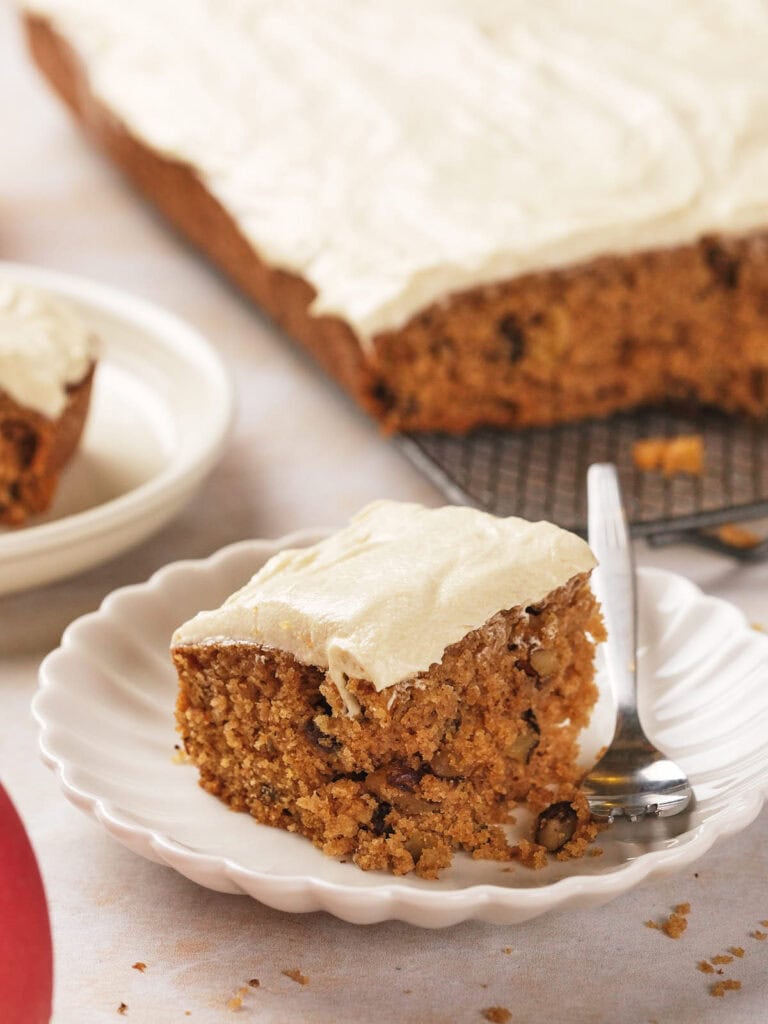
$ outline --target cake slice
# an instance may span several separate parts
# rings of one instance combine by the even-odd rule
[[[593,833],[585,800],[578,793],[578,734],[589,718],[597,693],[593,677],[594,644],[603,636],[600,615],[588,581],[595,560],[585,542],[551,524],[499,518],[467,508],[378,502],[361,511],[345,528],[312,547],[279,553],[218,609],[199,613],[174,633],[171,652],[179,677],[177,725],[204,788],[260,822],[303,834],[328,855],[352,859],[359,867],[434,877],[458,849],[476,857],[542,863],[545,847],[563,857],[580,853]],[[511,847],[502,827],[518,801],[543,814],[531,840]]]
[[[0,285],[0,524],[15,526],[24,525],[31,516],[45,511],[52,501],[61,471],[77,447],[87,417],[96,358],[96,340],[94,334],[71,306],[37,289],[3,281]]]

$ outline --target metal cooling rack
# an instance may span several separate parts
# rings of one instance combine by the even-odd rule
[[[679,538],[681,533],[768,514],[768,427],[710,412],[687,414],[650,410],[552,428],[505,432],[487,429],[462,438],[435,434],[406,436],[399,439],[405,454],[455,503],[473,505],[499,515],[516,515],[531,520],[546,519],[585,535],[587,519],[585,477],[590,462],[611,461],[619,467],[632,533],[662,543],[665,536]],[[660,473],[637,471],[632,460],[632,444],[641,438],[674,436],[695,433],[704,437],[705,471],[701,477],[679,476],[665,479]],[[768,541],[754,549],[733,550],[704,535],[704,543],[750,558],[768,554]]]

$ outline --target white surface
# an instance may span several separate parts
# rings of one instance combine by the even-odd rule
[[[257,824],[247,814],[236,814],[197,786],[197,768],[173,762],[176,676],[168,655],[168,640],[178,619],[201,605],[215,605],[282,549],[303,547],[317,538],[296,535],[275,542],[251,541],[231,546],[204,561],[178,563],[161,570],[146,584],[118,590],[106,599],[99,611],[75,621],[65,632],[62,645],[41,665],[41,690],[34,702],[45,760],[55,769],[67,797],[136,853],[170,866],[198,883],[223,892],[246,893],[278,909],[302,912],[324,909],[348,921],[367,924],[394,918],[435,928],[474,918],[497,923],[517,923],[551,910],[600,905],[648,878],[683,869],[708,850],[717,837],[742,829],[758,815],[768,790],[768,637],[755,632],[732,605],[704,595],[686,579],[658,570],[644,570],[638,578],[640,702],[650,738],[690,775],[697,805],[690,815],[628,827],[616,826],[598,838],[602,856],[551,864],[539,871],[458,855],[437,882],[359,870],[355,865],[326,857],[301,836]],[[588,764],[612,735],[611,720],[601,716],[600,728],[591,730],[583,752]],[[522,815],[512,837],[527,835],[528,817]],[[597,679],[602,693],[608,692],[603,671]]]
[[[364,343],[448,292],[601,255],[692,242],[701,234],[764,228],[768,219],[768,137],[766,133],[768,12],[759,0],[702,3],[698,0],[580,0],[425,0],[356,0],[226,0],[133,0],[129,3],[82,0],[20,0],[51,17],[86,60],[94,92],[139,136],[155,148],[193,166],[255,247],[270,263],[300,272],[317,289],[316,311],[337,313],[356,327]]]
[[[74,617],[93,610],[113,588],[144,580],[171,560],[200,557],[243,537],[273,537],[317,523],[337,527],[367,502],[382,496],[436,505],[440,496],[325,377],[174,237],[85,143],[26,63],[8,7],[0,2],[0,95],[14,99],[0,104],[0,253],[4,258],[52,266],[112,283],[176,311],[213,341],[235,377],[239,410],[232,440],[206,483],[171,525],[127,554],[64,582],[0,599],[0,774],[29,828],[47,886],[56,948],[55,1024],[115,1024],[119,1002],[127,1002],[127,1024],[219,1024],[232,1020],[268,1024],[482,1024],[483,1007],[508,1005],[515,1024],[754,1024],[765,1020],[768,1003],[768,944],[749,937],[768,914],[768,810],[743,832],[724,838],[687,870],[645,883],[606,905],[541,916],[516,927],[469,922],[432,932],[393,921],[361,928],[322,913],[297,915],[269,909],[255,901],[204,889],[168,868],[135,855],[65,800],[54,774],[41,762],[30,702],[36,689],[39,664]],[[691,576],[706,592],[733,601],[752,620],[768,625],[768,564],[743,566],[723,557],[680,546],[662,552],[638,548],[639,560]],[[723,967],[726,976],[742,980],[742,990],[714,1000],[696,962],[736,944],[745,947],[745,959]],[[642,926],[684,899],[692,903],[688,930],[678,942]],[[254,976],[261,981],[238,1015],[230,1015],[225,1002]],[[281,973],[298,966],[310,981],[300,987]],[[130,967],[139,959],[149,965],[143,975]]]
[[[0,594],[25,589],[84,570],[135,545],[160,528],[178,512],[210,470],[220,454],[232,417],[232,395],[227,374],[215,352],[198,332],[174,316],[142,300],[84,279],[12,263],[0,263],[0,279],[33,285],[72,304],[100,339],[100,352],[86,428],[77,450],[63,472],[52,507],[22,529],[0,528]]]

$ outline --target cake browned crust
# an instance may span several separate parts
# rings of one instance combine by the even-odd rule
[[[453,850],[466,850],[475,858],[518,859],[536,867],[546,860],[544,845],[561,857],[580,855],[596,833],[584,798],[578,792],[578,734],[587,722],[597,694],[593,676],[594,641],[603,637],[602,622],[585,574],[580,574],[535,606],[502,611],[446,650],[440,663],[391,691],[377,692],[367,680],[348,680],[349,689],[360,704],[360,713],[351,718],[331,678],[320,668],[302,664],[286,652],[237,641],[179,645],[172,652],[180,683],[176,723],[204,788],[260,822],[303,834],[328,855],[352,859],[359,867],[432,878],[450,863]],[[565,838],[552,845],[539,834],[511,847],[502,828],[517,801],[538,813],[555,804],[570,822]]]
[[[86,71],[69,45],[44,19],[26,15],[26,32],[35,60],[91,137],[159,209],[294,338],[298,339],[387,431],[465,431],[483,425],[514,427],[567,422],[645,405],[673,402],[695,403],[755,417],[768,415],[768,234],[701,238],[696,243],[618,257],[607,256],[569,268],[536,273],[450,295],[419,313],[400,329],[378,334],[367,352],[349,325],[337,318],[309,314],[314,289],[299,276],[268,266],[241,234],[235,222],[207,190],[192,168],[159,155],[133,136],[90,92]]]
[[[88,412],[94,370],[93,366],[83,380],[67,387],[67,398],[64,410],[57,418],[52,419],[19,404],[7,393],[0,389],[0,524],[14,526],[24,525],[30,516],[44,512],[52,501],[61,472],[78,445]]]

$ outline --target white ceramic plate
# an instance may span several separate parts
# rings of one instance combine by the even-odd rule
[[[230,383],[218,357],[199,333],[174,316],[142,300],[97,283],[48,270],[0,262],[0,279],[29,284],[54,293],[76,306],[100,338],[101,348],[88,421],[80,446],[63,473],[54,503],[47,513],[21,529],[0,528],[0,594],[29,588],[82,570],[114,556],[148,537],[177,513],[216,461],[233,415]]]
[[[198,787],[196,768],[173,762],[175,675],[167,652],[172,629],[200,609],[216,606],[279,549],[309,543],[319,535],[300,534],[277,541],[250,541],[227,547],[207,560],[176,563],[163,569],[144,584],[118,590],[106,599],[99,611],[79,619],[67,629],[60,648],[49,655],[41,666],[41,686],[34,703],[44,759],[56,770],[67,798],[101,822],[110,834],[141,855],[171,866],[199,884],[224,892],[245,893],[273,907],[293,912],[325,910],[351,922],[368,923],[395,918],[434,928],[473,918],[502,923],[518,922],[556,908],[598,905],[624,892],[648,877],[681,869],[705,852],[718,837],[742,829],[757,816],[768,788],[768,638],[751,629],[734,606],[704,595],[686,579],[654,569],[639,574],[641,710],[651,736],[691,774],[697,803],[690,816],[610,829],[599,840],[604,855],[551,865],[540,872],[457,855],[438,881],[365,872],[324,856],[303,838],[255,823],[247,814],[234,813]],[[603,699],[586,745],[593,753],[612,726],[611,702]]]

